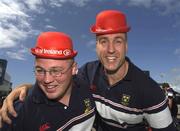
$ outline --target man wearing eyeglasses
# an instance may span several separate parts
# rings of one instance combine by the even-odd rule
[[[31,48],[31,52],[35,57],[35,64],[34,71],[36,79],[36,83],[30,92],[24,103],[18,101],[14,104],[19,115],[15,118],[12,118],[12,125],[4,125],[1,131],[65,131],[91,131],[95,116],[95,105],[92,99],[92,96],[89,91],[86,84],[75,76],[77,68],[76,61],[75,63],[74,58],[77,55],[77,51],[73,50],[72,40],[69,36],[63,33],[59,32],[45,32],[41,33],[37,40],[35,48]]]
[[[96,17],[96,21],[90,29],[92,33],[96,34],[96,49],[97,55],[99,60],[94,61],[86,63],[83,67],[79,69],[78,73],[78,77],[83,79],[89,84],[94,100],[95,100],[96,108],[100,117],[100,124],[103,131],[146,131],[146,127],[144,123],[144,118],[147,122],[149,127],[154,131],[175,131],[170,112],[167,105],[167,100],[163,92],[155,81],[144,73],[144,72],[131,62],[129,58],[126,56],[128,48],[127,36],[127,32],[130,31],[130,27],[127,25],[126,18],[125,14],[120,11],[116,10],[106,10],[99,13]],[[9,97],[5,100],[5,104],[3,104],[3,111],[2,116],[5,116],[3,120],[10,122],[6,114],[7,110],[13,114],[15,114],[11,104],[13,99],[17,97],[19,94],[14,92],[22,92],[21,89],[26,91],[28,87],[22,87],[11,93]],[[24,92],[20,95],[20,99],[25,94]]]

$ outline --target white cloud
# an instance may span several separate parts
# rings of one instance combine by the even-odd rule
[[[87,44],[88,47],[95,47],[96,43],[96,41],[94,40],[90,40],[92,41],[88,41]]]
[[[180,56],[180,48],[177,48],[174,53],[176,55]]]
[[[7,0],[6,2],[2,0],[3,1],[0,1],[0,36],[1,34],[0,41],[0,48],[11,47],[13,47],[17,45],[16,41],[19,39],[23,39],[25,38],[27,34],[25,30],[26,29],[27,31],[30,27],[30,25],[27,21],[27,19],[29,16],[24,12],[23,11],[21,4],[17,3],[13,1],[9,1]]]
[[[160,82],[168,82],[173,88],[174,89],[180,93],[180,66],[178,67],[172,68],[172,69],[166,72],[161,73],[160,76]]]
[[[143,6],[147,8],[151,6],[152,4],[152,0],[129,0],[129,5],[132,6]]]
[[[73,4],[78,7],[83,7],[84,6],[89,2],[91,1],[89,0],[52,0],[48,1],[48,4],[52,7],[62,7],[64,3],[69,3]]]
[[[77,6],[81,7],[86,5],[90,0],[69,0],[71,2]],[[68,1],[68,0],[67,0],[67,1]]]
[[[26,54],[30,53],[29,52],[27,48],[23,46],[22,45],[21,49],[19,49],[15,51],[7,51],[6,54],[9,58],[13,59],[22,60],[26,60],[25,55]]]
[[[144,7],[145,8],[153,11],[159,14],[160,15],[164,16],[167,15],[172,15],[174,18],[174,22],[172,26],[174,28],[179,28],[180,26],[180,0],[128,0],[128,2],[127,2],[129,6],[134,6],[138,8],[138,7],[140,8]]]
[[[8,55],[11,58],[15,59],[24,60],[24,56],[23,50],[24,50],[20,45],[20,41],[22,41],[26,39],[31,35],[37,32],[38,30],[33,29],[31,26],[31,18],[34,10],[36,13],[42,9],[38,7],[41,3],[41,1],[39,0],[27,0],[23,2],[24,1],[14,0],[1,0],[0,3],[0,44],[0,48],[17,48],[20,50],[17,52],[11,52],[9,51],[4,54]]]
[[[180,67],[178,67],[171,69],[171,70],[168,74],[169,77],[167,78],[170,79],[166,81],[170,81],[169,82],[175,89],[177,91],[180,93]]]
[[[88,41],[86,46],[90,49],[94,51],[96,51],[96,41],[95,40],[92,40]]]
[[[45,18],[45,22],[50,22],[50,19],[49,18]]]
[[[53,30],[57,28],[51,25],[46,25],[45,28],[48,29],[52,29]]]
[[[150,9],[158,11],[160,14],[164,15],[169,14],[173,14],[180,13],[180,9],[179,11],[180,5],[180,1],[178,0],[129,0],[129,3],[127,3],[131,6],[135,6],[139,7],[137,6],[141,7],[141,6],[146,8],[150,8]]]
[[[47,8],[48,7],[57,8],[61,7],[64,3],[71,3],[79,7],[85,6],[87,2],[91,1],[89,0],[51,0],[47,1],[43,0],[27,0],[23,1],[15,0],[1,0],[0,3],[0,48],[20,48],[18,49],[22,51],[14,52],[9,52],[11,51],[4,53],[6,54],[10,57],[16,59],[23,60],[24,58],[23,48],[20,45],[20,41],[26,40],[30,35],[34,35],[34,32],[39,32],[38,29],[34,29],[32,26],[33,14],[41,14],[45,13],[46,9],[44,6],[45,4]],[[46,28],[49,29],[57,29],[51,25],[47,25]],[[50,20],[46,19],[47,23]]]
[[[42,14],[46,12],[46,8],[59,8],[63,6],[63,4],[71,4],[78,7],[82,7],[88,5],[89,2],[92,2],[89,0],[27,0],[23,1],[17,0],[0,0],[0,48],[11,48],[18,47],[19,45],[19,41],[25,40],[26,39],[35,32],[39,32],[38,29],[35,29],[31,26],[34,18],[34,15],[38,14]],[[178,0],[130,0],[126,2],[128,2],[130,6],[138,6],[142,7],[142,6],[147,8],[157,10],[161,12],[163,14],[180,12],[179,7],[180,9],[180,1]],[[54,29],[56,29],[52,26],[47,25],[46,28]],[[104,2],[103,0],[99,0],[96,2]],[[46,22],[49,22],[48,18],[47,20],[46,18]],[[122,2],[118,2],[119,4]]]
[[[167,76],[166,75],[165,73],[164,73],[160,73],[161,80],[162,79]]]
[[[49,4],[50,4],[51,7],[62,7],[62,4],[66,1],[64,0],[50,0]],[[53,1],[55,2],[52,2]]]
[[[7,51],[6,53],[9,58],[20,60],[25,60],[24,54],[19,52],[13,52]]]
[[[176,91],[180,93],[180,75],[178,75],[178,77],[177,75],[175,79],[172,83],[173,88],[174,87]]]
[[[180,67],[178,68],[173,68],[172,71],[174,73],[180,73]]]
[[[8,18],[6,17],[11,18],[9,16],[15,15],[18,16],[27,16],[21,9],[20,5],[16,3],[11,1],[12,2],[6,2],[8,1],[5,2],[1,1],[0,4],[0,8],[1,6],[0,11],[1,16],[0,17],[3,18]]]
[[[27,7],[25,10],[28,11],[28,10],[33,11],[37,13],[44,13],[45,10],[42,5],[43,3],[43,1],[41,0],[25,0],[24,3]]]

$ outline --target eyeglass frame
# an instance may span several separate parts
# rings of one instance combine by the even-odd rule
[[[61,71],[59,69],[59,71],[58,75],[53,74],[55,75],[53,75],[52,71],[53,73],[53,68],[52,68],[48,70],[43,69],[45,68],[39,67],[34,67],[34,71],[32,72],[34,72],[36,76],[43,77],[45,76],[48,71],[50,76],[51,75],[53,77],[60,77],[64,74],[70,70],[74,63],[73,61],[70,66],[65,70]],[[38,68],[41,68],[42,74],[38,73],[40,74],[38,74],[36,69]]]

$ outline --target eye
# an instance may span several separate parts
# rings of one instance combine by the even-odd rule
[[[100,44],[104,46],[108,44],[108,40],[106,39],[100,39],[99,41],[99,45]]]
[[[55,75],[58,75],[62,73],[62,70],[57,68],[54,68],[50,70],[51,73]]]
[[[115,39],[114,42],[115,44],[119,45],[124,43],[124,40],[119,38],[117,39]]]
[[[39,74],[43,74],[44,73],[44,69],[38,68],[37,69],[36,67],[35,72]]]

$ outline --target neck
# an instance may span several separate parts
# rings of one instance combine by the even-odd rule
[[[69,87],[64,94],[59,100],[59,102],[67,106],[69,106],[70,99],[72,90],[72,82],[69,86]]]
[[[70,95],[67,95],[62,98],[61,97],[61,101],[60,99],[59,102],[67,106],[69,106],[70,96],[72,95],[68,94]]]
[[[115,84],[121,80],[125,77],[128,71],[128,63],[126,60],[123,65],[114,73],[108,74],[107,72],[106,75],[108,79],[109,84],[110,86]]]

